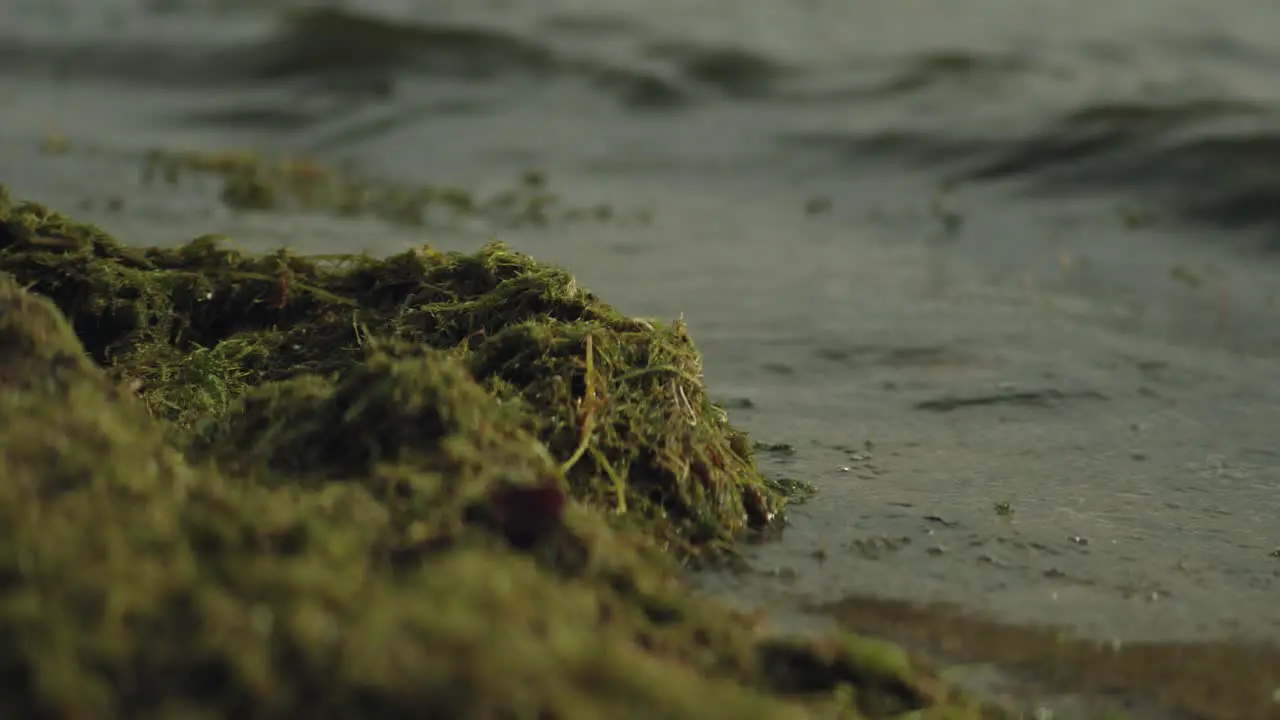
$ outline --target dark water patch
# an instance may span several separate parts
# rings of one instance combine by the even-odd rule
[[[358,73],[385,73],[409,69],[428,74],[466,78],[489,78],[504,74],[547,74],[555,71],[561,64],[553,50],[536,42],[494,29],[458,25],[411,23],[333,8],[316,8],[287,13],[283,35],[276,39],[269,54],[257,63],[257,73],[266,78]]]
[[[456,97],[434,99],[423,101],[405,101],[367,108],[355,117],[341,118],[329,117],[330,125],[306,142],[308,153],[327,153],[349,148],[364,142],[371,142],[421,122],[425,122],[434,118],[480,116],[496,111],[502,100],[490,97]]]
[[[1079,717],[1118,717],[1214,720],[1272,720],[1280,717],[1280,648],[1240,639],[1192,642],[1101,642],[1075,638],[1056,627],[1015,625],[974,616],[955,607],[938,604],[929,605],[870,598],[852,598],[811,610],[831,614],[843,628],[893,639],[948,663],[990,663],[1020,682],[1021,691],[1002,682],[1002,691],[1032,705],[1049,693],[1066,693],[1086,705]]]
[[[575,14],[554,14],[541,20],[538,25],[541,29],[559,34],[592,38],[598,38],[602,36],[627,36],[639,34],[640,29],[636,23],[623,17],[601,14],[577,13]]]
[[[590,71],[590,76],[594,85],[620,100],[627,107],[637,110],[668,110],[685,106],[691,102],[695,95],[694,91],[675,80],[644,72],[622,67],[603,66]]]
[[[479,114],[490,108],[485,103],[453,103],[442,106],[436,102],[414,104],[401,104],[389,107],[385,111],[344,123],[339,127],[332,128],[307,144],[312,152],[328,152],[378,138],[432,116],[448,115]]]
[[[646,53],[649,57],[673,64],[682,75],[695,82],[709,86],[730,97],[741,98],[753,98],[769,96],[783,80],[792,76],[796,70],[759,52],[739,47],[717,47],[678,42],[664,42],[651,45]]]
[[[875,129],[861,132],[832,130],[801,133],[781,133],[774,140],[783,147],[815,152],[838,162],[856,162],[870,158],[891,159],[925,165],[962,165],[959,180],[984,181],[1066,174],[1094,161],[1104,166],[1088,177],[1095,181],[1142,148],[1165,150],[1160,142],[1180,132],[1187,132],[1225,120],[1262,117],[1266,111],[1261,105],[1232,100],[1200,100],[1175,103],[1107,102],[1075,110],[1037,130],[1013,139],[1000,139],[961,132],[947,132],[924,129]],[[1185,140],[1179,147],[1193,147],[1193,143]],[[1162,168],[1151,168],[1156,175]]]
[[[1182,142],[1163,154],[1163,165],[1180,180],[1182,207],[1189,216],[1229,227],[1280,223],[1280,126],[1274,130],[1229,136],[1207,137]],[[1204,178],[1216,178],[1213,183],[1205,183]],[[1275,248],[1280,249],[1280,239]]]
[[[833,165],[855,167],[870,160],[906,163],[926,167],[951,164],[989,152],[990,142],[974,138],[947,137],[916,130],[891,129],[863,132],[847,131],[786,132],[775,135],[774,142],[785,151],[795,150]]]
[[[1022,193],[1041,196],[1130,194],[1152,204],[1162,217],[1232,229],[1280,226],[1280,124],[1276,110],[1260,103],[1229,99],[1199,99],[1176,102],[1101,102],[1069,112],[1033,131],[1003,138],[925,128],[870,129],[863,131],[830,130],[776,135],[774,140],[784,153],[800,153],[806,162],[863,172],[870,161],[943,173],[945,183],[1011,183]],[[1280,250],[1280,238],[1270,246]]]
[[[72,40],[44,40],[11,36],[0,41],[0,72],[30,80],[35,72],[56,80],[115,80],[145,84],[177,83],[187,87],[206,85],[231,85],[291,79],[322,79],[350,85],[385,86],[398,74],[407,73],[474,80],[507,75],[550,75],[562,66],[554,51],[536,42],[497,30],[462,25],[411,23],[335,9],[314,9],[286,13],[277,30],[262,38],[232,40],[211,34],[192,38],[158,40],[91,38]]]
[[[759,83],[757,93],[794,106],[816,108],[827,106],[846,108],[866,103],[877,103],[892,109],[892,103],[910,102],[922,97],[946,97],[970,105],[996,102],[1007,105],[1009,94],[1018,92],[1015,84],[1050,78],[1059,79],[1069,74],[1068,70],[1034,61],[1020,54],[953,50],[939,50],[892,58],[865,58],[822,65],[791,65],[775,62],[764,68],[766,83]],[[914,119],[916,115],[907,105],[899,109],[903,117]]]
[[[944,87],[976,90],[985,87],[993,88],[1007,79],[1036,70],[1035,66],[1025,58],[1013,55],[957,50],[943,50],[924,53],[907,59],[884,80],[876,84],[869,94],[876,96],[895,96]]]
[[[1217,62],[1230,62],[1242,68],[1270,71],[1280,70],[1280,51],[1271,43],[1258,43],[1237,35],[1207,28],[1198,28],[1198,32],[1162,37],[1160,43],[1169,52],[1179,56],[1205,58]],[[1130,44],[1130,55],[1140,52],[1142,46],[1134,47]]]
[[[564,58],[548,44],[506,31],[475,26],[407,22],[333,9],[314,9],[289,13],[283,36],[277,39],[257,64],[259,76],[269,78],[300,76],[342,78],[388,83],[400,73],[476,81],[508,77],[549,80],[562,77],[584,78],[594,87],[616,97],[629,107],[648,109],[677,107],[689,100],[689,93],[672,81],[645,71],[591,58]]]
[[[817,349],[814,354],[820,359],[858,368],[867,367],[923,368],[932,367],[959,367],[973,364],[974,360],[968,353],[945,345],[893,346],[861,345],[841,346],[833,345]]]
[[[782,147],[815,152],[839,162],[855,163],[869,158],[890,159],[928,166],[959,165],[959,180],[986,181],[1055,175],[1064,178],[1093,162],[1101,165],[1087,177],[1090,181],[1103,179],[1109,169],[1131,165],[1139,150],[1165,150],[1159,143],[1173,135],[1228,120],[1260,118],[1267,112],[1263,106],[1234,100],[1196,100],[1177,103],[1105,102],[1073,111],[1037,130],[1012,139],[1001,139],[962,132],[894,128],[844,132],[837,130],[780,134],[774,138]],[[1153,176],[1163,169],[1152,167]]]
[[[1111,190],[1133,191],[1159,203],[1161,215],[1229,230],[1280,227],[1280,126],[1275,129],[1173,138],[1160,143],[1157,130],[1148,135],[1135,133],[1125,140],[1114,139],[1106,150],[1097,147],[1092,157],[1062,157],[1058,164],[1048,162],[1050,156],[1040,157],[1041,167],[1031,168],[1032,162],[1021,175],[1030,190],[1038,192],[1100,193]],[[1003,173],[978,172],[965,179],[984,180],[1004,177]],[[1280,250],[1280,238],[1267,245],[1265,249]]]
[[[40,40],[9,35],[0,38],[0,75],[24,81],[45,81],[66,82],[104,80],[121,80],[155,85],[184,86],[213,83],[225,72],[225,64],[213,48],[193,43],[129,40],[100,40],[73,42],[66,40]]]
[[[1012,405],[1028,407],[1051,407],[1065,400],[1085,399],[1100,400],[1107,399],[1106,395],[1095,391],[1082,391],[1070,392],[1050,388],[1037,390],[1019,391],[1014,390],[974,395],[949,395],[920,402],[915,405],[915,409],[936,412],[950,412],[955,410],[996,405]]]
[[[273,93],[237,107],[235,99],[226,99],[213,111],[196,110],[175,120],[189,124],[278,130],[301,127],[360,106],[397,101],[412,80],[432,79],[482,88],[498,81],[543,83],[566,79],[579,81],[635,110],[671,109],[684,106],[705,88],[673,71],[670,77],[604,57],[567,57],[541,39],[487,26],[405,20],[334,8],[313,8],[284,12],[254,37],[210,31],[179,38],[156,32],[156,37],[122,39],[111,35],[72,38],[0,37],[0,75],[27,81],[117,83],[164,88],[226,90],[262,89]]]
[[[759,366],[765,371],[774,375],[787,376],[796,375],[799,371],[792,365],[779,362],[767,362]]]
[[[1204,99],[1172,103],[1151,103],[1136,101],[1099,103],[1070,113],[1036,135],[1019,142],[969,173],[970,179],[986,180],[1058,170],[1062,167],[1132,151],[1155,142],[1170,133],[1219,120],[1257,114],[1263,110],[1258,106],[1244,101]]]
[[[1027,180],[1031,188],[1053,192],[1074,191],[1134,190],[1162,203],[1166,214],[1186,220],[1232,230],[1280,225],[1280,128],[1275,110],[1242,101],[1201,101],[1164,106],[1134,104],[1102,106],[1075,113],[1041,138],[1025,141],[963,175],[966,180],[984,181],[1018,177]],[[1280,239],[1270,246],[1280,250]],[[1248,124],[1251,128],[1231,127]]]
[[[288,131],[301,129],[316,123],[318,113],[287,107],[281,107],[268,104],[245,104],[214,110],[203,110],[180,113],[173,118],[174,123],[185,126],[240,127],[271,131]]]

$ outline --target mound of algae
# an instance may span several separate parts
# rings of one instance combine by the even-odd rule
[[[635,718],[978,717],[979,711],[893,648],[850,637],[807,641],[766,636],[749,619],[691,595],[680,585],[673,558],[724,542],[777,510],[779,499],[756,474],[745,442],[705,398],[694,348],[682,329],[628,320],[575,286],[567,274],[494,246],[470,256],[412,252],[382,261],[241,255],[205,238],[170,250],[127,248],[95,228],[0,195],[0,676],[0,716],[32,718]]]

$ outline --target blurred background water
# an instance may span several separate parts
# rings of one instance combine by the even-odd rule
[[[117,149],[162,143],[242,143],[349,156],[407,174],[410,162],[444,175],[513,157],[582,171],[609,166],[622,173],[757,174],[783,186],[808,179],[920,171],[951,181],[984,184],[1011,183],[1031,193],[1076,193],[1162,200],[1173,214],[1224,229],[1276,221],[1276,102],[1280,95],[1280,9],[1262,0],[1140,2],[1136,0],[983,0],[973,3],[810,0],[784,4],[764,0],[424,2],[384,0],[339,3],[155,0],[6,0],[0,6],[3,72],[9,93],[4,130],[9,137],[55,121],[65,131]]]

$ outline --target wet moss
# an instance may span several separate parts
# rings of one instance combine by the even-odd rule
[[[753,502],[778,503],[755,471],[746,443],[704,397],[694,347],[682,329],[630,321],[579,288],[562,272],[494,246],[474,255],[412,254],[334,261],[242,254],[203,239],[174,250],[134,249],[46,209],[0,198],[0,524],[0,669],[7,682],[0,709],[4,717],[546,717],[793,718],[815,717],[976,717],[978,711],[894,651],[851,638],[821,642],[766,638],[752,620],[687,594],[668,549],[693,551],[749,525]],[[271,302],[270,268],[282,269],[296,295],[290,302]],[[620,498],[632,523],[617,523]]]
[[[245,413],[236,403],[250,388],[307,375],[333,379],[364,364],[370,347],[388,342],[451,351],[488,390],[520,407],[521,422],[563,463],[572,492],[616,513],[661,524],[670,541],[706,548],[772,520],[783,504],[755,469],[749,445],[705,395],[698,352],[681,323],[666,325],[629,319],[579,286],[569,274],[495,244],[469,255],[418,249],[380,260],[367,257],[302,258],[283,252],[252,256],[210,235],[174,249],[136,249],[38,205],[0,205],[0,268],[59,305],[93,357],[123,383],[133,385],[155,415],[171,422],[177,431],[197,436],[202,452],[214,436],[238,437],[235,424]],[[299,409],[275,404],[264,410],[260,396],[244,400],[258,405],[256,423],[297,426]],[[394,419],[369,418],[381,437],[395,437]]]

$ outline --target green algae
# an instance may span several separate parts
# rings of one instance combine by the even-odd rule
[[[252,256],[229,247],[217,237],[207,236],[175,249],[135,249],[40,206],[0,206],[0,268],[52,300],[66,313],[91,356],[123,383],[135,387],[155,415],[194,435],[235,437],[236,400],[252,388],[305,375],[334,378],[364,362],[367,345],[390,341],[450,351],[493,393],[523,407],[523,421],[562,462],[586,448],[567,473],[572,491],[618,513],[665,524],[670,540],[706,546],[770,522],[783,504],[755,469],[749,444],[705,394],[699,353],[681,323],[667,325],[629,319],[576,284],[571,275],[495,244],[470,255],[416,249],[381,260],[365,257],[302,258],[283,252]],[[299,410],[258,402],[256,413],[279,416],[256,421],[296,426]],[[586,405],[588,337],[593,369]]]
[[[756,473],[746,440],[705,397],[695,348],[682,328],[629,320],[576,286],[567,274],[495,246],[469,256],[416,251],[391,258],[326,260],[239,253],[205,238],[173,250],[127,248],[96,228],[0,195],[0,523],[0,666],[7,680],[0,715],[18,717],[281,717],[634,718],[977,717],[979,711],[894,650],[854,638],[810,642],[766,637],[751,619],[688,595],[671,555],[722,543],[776,511],[782,501]],[[285,276],[293,297],[272,296]]]
[[[527,171],[510,187],[485,195],[449,185],[410,184],[372,176],[349,168],[332,167],[307,157],[270,157],[247,151],[200,152],[154,150],[147,155],[142,172],[143,183],[149,185],[161,180],[172,186],[191,180],[210,179],[216,181],[219,201],[230,210],[249,212],[276,211],[319,213],[344,217],[369,217],[408,227],[448,225],[475,218],[501,228],[544,227],[552,223],[627,220],[646,223],[651,213],[641,207],[622,213],[610,205],[580,206],[567,204],[540,171]]]

